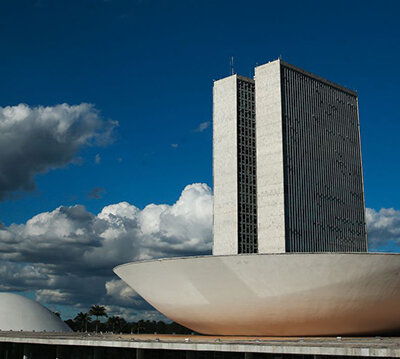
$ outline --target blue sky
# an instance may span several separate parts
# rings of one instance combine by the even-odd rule
[[[127,200],[142,206],[150,202],[173,202],[186,184],[194,182],[212,183],[211,129],[199,133],[193,132],[201,122],[210,121],[212,116],[212,80],[229,75],[229,57],[234,55],[236,72],[249,76],[254,66],[282,56],[287,61],[358,91],[359,99],[367,206],[376,207],[398,207],[400,200],[398,185],[399,166],[397,144],[400,125],[397,101],[400,72],[398,61],[400,49],[397,16],[400,5],[397,1],[369,2],[338,1],[331,5],[321,6],[321,2],[247,2],[245,6],[239,2],[155,1],[4,1],[0,2],[0,79],[0,106],[25,103],[31,106],[87,102],[95,104],[104,118],[119,121],[115,144],[102,148],[86,148],[79,154],[85,161],[80,167],[72,165],[37,177],[38,191],[0,205],[0,218],[5,224],[24,221],[39,212],[53,209],[61,204],[83,203],[94,212],[109,203]],[[106,192],[101,200],[89,200],[86,194],[94,187],[103,187]],[[98,152],[102,158],[99,166],[94,165],[94,157]],[[171,147],[172,142],[178,144],[178,148]]]
[[[114,121],[113,130],[104,146],[82,144],[74,154],[74,160],[67,160],[35,176],[36,189],[29,191],[10,191],[0,205],[0,220],[5,226],[24,223],[37,214],[54,210],[60,206],[84,205],[87,211],[96,215],[106,206],[126,201],[141,209],[151,203],[175,204],[185,186],[194,183],[205,183],[212,187],[212,130],[207,125],[212,119],[212,82],[230,74],[229,57],[234,56],[236,73],[252,77],[254,66],[281,57],[286,61],[333,81],[358,91],[362,142],[366,206],[378,212],[381,208],[400,210],[399,177],[400,173],[399,146],[400,120],[398,102],[400,79],[400,47],[398,17],[400,6],[399,1],[338,1],[332,2],[310,1],[166,1],[84,0],[76,1],[34,0],[1,0],[0,5],[0,107],[15,106],[22,103],[30,107],[92,103],[101,122]],[[91,198],[89,193],[100,187],[98,198]]]

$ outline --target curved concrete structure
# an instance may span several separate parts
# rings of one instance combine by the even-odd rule
[[[10,293],[0,293],[0,330],[7,331],[11,330],[16,331],[41,331],[64,332],[70,332],[71,330],[61,319],[49,310],[37,302],[22,296]]]
[[[327,253],[315,254],[285,253],[281,254],[267,254],[193,257],[155,260],[130,263],[116,267],[114,271],[118,275],[154,307],[169,318],[200,333],[222,335],[297,336],[375,334],[400,330],[400,255],[364,253],[356,254]]]

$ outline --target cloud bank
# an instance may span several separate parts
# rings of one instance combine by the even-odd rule
[[[23,224],[13,224],[9,226],[0,225],[0,274],[2,279],[0,290],[34,292],[38,300],[47,305],[63,305],[75,307],[77,311],[86,310],[93,304],[106,305],[110,314],[121,315],[128,319],[143,318],[156,319],[160,317],[144,300],[115,276],[112,271],[113,267],[122,263],[142,259],[177,256],[210,254],[212,244],[212,191],[206,184],[196,183],[185,187],[177,201],[173,205],[161,204],[149,204],[142,210],[127,202],[122,202],[104,207],[97,215],[89,212],[82,206],[61,206],[52,211],[38,214]],[[367,221],[370,251],[385,250],[400,251],[400,211],[392,209],[367,209]]]
[[[42,303],[74,306],[85,310],[93,304],[102,303],[112,311],[134,317],[138,311],[151,313],[151,308],[147,304],[113,274],[112,268],[119,264],[135,260],[162,257],[196,255],[210,253],[212,240],[212,190],[205,184],[196,183],[185,187],[176,203],[172,205],[160,204],[149,204],[142,210],[127,202],[122,202],[104,207],[96,216],[79,205],[69,207],[61,206],[50,212],[40,213],[23,224],[14,224],[0,227],[0,273],[2,277],[1,290],[33,291]]]
[[[35,176],[40,173],[45,173],[51,169],[60,168],[74,161],[76,155],[83,146],[92,145],[105,145],[112,141],[112,133],[118,123],[114,121],[104,121],[92,104],[83,103],[79,105],[62,104],[50,107],[30,107],[24,104],[14,106],[0,107],[0,200],[4,200],[16,191],[31,191],[35,189]]]

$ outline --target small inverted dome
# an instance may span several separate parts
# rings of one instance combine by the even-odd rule
[[[0,330],[9,331],[9,330],[18,331],[42,331],[65,332],[70,332],[71,330],[58,316],[37,302],[22,296],[10,293],[0,293]]]

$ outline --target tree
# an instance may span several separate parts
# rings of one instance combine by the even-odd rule
[[[89,323],[91,320],[90,315],[89,313],[85,313],[82,312],[78,313],[74,319],[74,320],[82,330],[83,332],[84,328],[86,332],[87,330],[88,321]]]
[[[111,330],[113,332],[121,332],[123,328],[127,325],[127,322],[122,318],[118,316],[111,316],[113,317],[109,317],[106,323],[107,327],[107,330]]]
[[[156,331],[158,334],[162,334],[166,332],[167,328],[166,324],[162,321],[158,321],[156,324]]]
[[[89,311],[89,315],[97,316],[96,317],[96,333],[98,330],[98,324],[99,322],[98,317],[99,317],[103,316],[108,317],[105,307],[100,305],[93,305]]]

